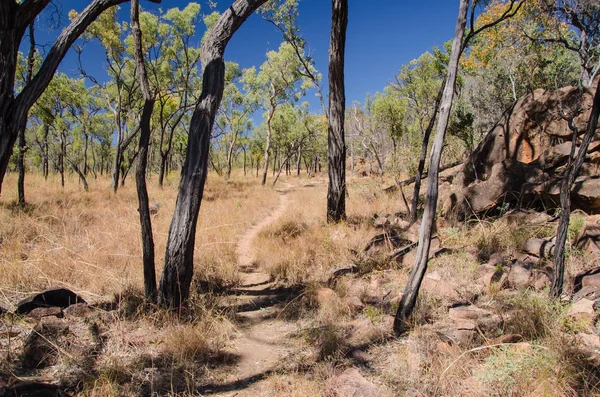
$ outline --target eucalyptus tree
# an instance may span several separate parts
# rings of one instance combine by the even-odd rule
[[[27,27],[34,23],[38,15],[50,4],[50,0],[27,0],[23,1],[9,0],[3,0],[0,4],[0,190],[18,134],[27,121],[28,112],[46,88],[52,79],[56,70],[70,47],[93,21],[106,10],[127,0],[94,0],[64,28],[48,52],[35,76],[27,83],[19,93],[15,96],[15,77],[19,48],[22,43]],[[160,0],[150,0],[154,2],[160,2]]]
[[[165,306],[178,307],[188,298],[193,271],[194,248],[198,215],[203,194],[207,172],[209,145],[217,110],[223,95],[225,70],[224,53],[228,42],[237,30],[249,16],[267,0],[236,0],[219,18],[206,35],[201,48],[201,63],[204,68],[203,77],[202,92],[195,107],[190,126],[186,156],[182,171],[175,211],[170,227],[165,256],[165,265],[159,288],[159,302]]]
[[[112,175],[112,189],[116,194],[120,182],[122,184],[137,152],[129,153],[130,158],[126,159],[129,146],[139,131],[138,116],[142,100],[138,82],[135,73],[135,65],[125,39],[129,29],[128,24],[119,22],[117,18],[117,9],[113,8],[103,14],[88,27],[85,37],[98,40],[104,49],[108,75],[112,78],[107,83],[101,83],[93,76],[88,75],[80,64],[80,72],[100,88],[105,101],[105,106],[113,116],[115,127],[115,151]]]
[[[200,54],[193,42],[200,13],[200,5],[192,2],[182,9],[172,8],[158,15],[142,12],[140,18],[142,29],[145,33],[143,45],[147,53],[146,67],[148,71],[150,83],[156,92],[156,110],[153,117],[159,132],[158,142],[156,144],[160,158],[159,175],[158,180],[159,186],[163,187],[165,176],[169,170],[169,160],[172,156],[173,145],[175,136],[186,119],[186,115],[192,108],[197,99],[195,95],[200,89],[200,82],[198,72]],[[210,22],[205,18],[205,24]]]
[[[225,87],[223,97],[216,122],[219,127],[224,133],[222,139],[225,144],[224,148],[226,152],[225,157],[226,178],[230,177],[232,170],[232,163],[235,150],[240,146],[239,141],[244,131],[249,131],[252,127],[250,116],[254,110],[256,106],[252,96],[245,95],[241,89],[241,80],[242,74],[238,64],[231,62],[226,62],[225,75]]]
[[[447,60],[444,53],[436,48],[433,54],[427,52],[403,67],[392,86],[399,96],[408,102],[409,111],[406,117],[411,129],[419,131],[421,138],[421,148],[416,173],[411,206],[411,222],[415,222],[417,218],[417,209],[421,183],[425,167],[429,140],[435,124],[437,112],[441,98],[441,91],[443,76]]]
[[[253,67],[244,71],[243,80],[249,100],[257,102],[264,111],[263,116],[266,128],[263,163],[262,186],[266,183],[273,130],[272,129],[272,121],[276,111],[282,105],[291,100],[297,100],[306,93],[312,84],[311,80],[306,78],[301,72],[302,66],[296,54],[296,50],[288,42],[283,42],[277,51],[268,51],[267,59],[261,66],[259,72]]]
[[[417,252],[403,295],[396,314],[393,328],[398,335],[408,330],[408,319],[414,308],[420,287],[427,268],[431,236],[436,214],[438,195],[438,183],[440,164],[447,129],[454,97],[460,58],[462,53],[476,35],[487,29],[492,28],[502,21],[515,15],[524,3],[514,0],[510,0],[503,12],[498,18],[483,25],[475,26],[475,17],[477,2],[470,0],[460,0],[459,10],[452,47],[443,89],[435,138],[431,153],[425,207],[420,230]],[[465,35],[468,19],[469,27]]]

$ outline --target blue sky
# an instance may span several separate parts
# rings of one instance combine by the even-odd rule
[[[346,49],[346,96],[348,106],[354,101],[363,101],[367,93],[375,93],[392,81],[402,65],[417,57],[434,46],[439,46],[452,37],[459,0],[424,0],[414,1],[392,0],[349,0],[349,19]],[[272,26],[254,14],[240,29],[229,44],[226,53],[226,59],[240,64],[242,68],[263,64],[267,50],[277,49],[282,37]],[[303,35],[307,39],[317,68],[323,75],[323,85],[327,85],[327,69],[331,11],[331,2],[327,0],[299,0],[300,23]],[[103,53],[98,45],[88,44],[84,52],[84,65],[88,72],[104,80],[106,73]],[[61,0],[56,2],[64,15],[62,26],[68,21],[66,15],[71,8],[80,11],[90,1],[72,0]],[[46,20],[39,20],[43,26],[36,33],[38,44],[49,43],[58,34],[58,30],[50,31],[46,14]],[[183,7],[190,1],[182,0],[163,0],[160,6],[141,0],[142,7],[149,9]],[[58,69],[74,77],[77,73],[75,57],[72,50]],[[311,103],[311,108],[317,112],[320,108],[312,92],[306,99]],[[217,9],[223,11],[234,0],[220,0]],[[120,15],[128,20],[129,2],[122,6]],[[201,13],[208,14],[210,10],[205,1],[201,0]],[[202,35],[203,27],[200,23],[198,37]]]

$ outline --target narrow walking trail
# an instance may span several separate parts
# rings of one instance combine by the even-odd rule
[[[279,204],[272,213],[250,229],[240,238],[237,248],[238,265],[241,271],[241,285],[234,289],[229,306],[235,314],[239,334],[235,341],[235,350],[240,360],[231,370],[224,382],[205,386],[200,390],[203,395],[234,396],[257,396],[264,395],[263,382],[294,349],[289,335],[296,330],[295,324],[279,318],[283,305],[294,291],[287,288],[277,287],[270,279],[270,275],[261,271],[256,264],[256,252],[253,244],[255,239],[262,230],[275,222],[286,213],[290,202],[287,193],[294,188],[290,186],[277,190],[280,195]]]

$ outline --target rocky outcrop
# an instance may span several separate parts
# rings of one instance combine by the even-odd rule
[[[556,91],[539,89],[517,101],[505,114],[468,158],[454,178],[457,182],[453,194],[443,204],[445,214],[457,214],[459,218],[475,214],[504,211],[509,208],[518,207],[542,208],[547,209],[559,207],[560,182],[571,150],[572,132],[560,114],[561,108],[575,108],[582,97],[582,112],[573,120],[582,135],[585,131],[591,110],[594,88],[585,90],[582,95],[577,87],[566,87]],[[600,130],[589,147],[584,165],[572,191],[572,209],[578,208],[590,214],[600,213]]]

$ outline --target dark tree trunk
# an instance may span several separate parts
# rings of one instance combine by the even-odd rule
[[[462,43],[466,25],[467,14],[469,6],[469,0],[460,0],[460,5],[447,75],[440,108],[440,115],[430,161],[429,173],[427,187],[427,198],[425,204],[425,209],[420,230],[419,241],[415,261],[410,273],[394,322],[394,331],[398,334],[404,333],[408,328],[408,319],[414,308],[421,283],[426,272],[433,225],[436,211],[438,191],[438,176],[441,157],[455,89],[455,85],[459,61],[462,50]]]
[[[131,0],[131,27],[134,40],[134,53],[136,66],[144,99],[144,104],[140,122],[139,158],[136,170],[136,185],[139,205],[138,210],[140,218],[143,254],[143,264],[145,299],[149,301],[155,301],[157,289],[156,285],[155,258],[154,245],[148,194],[146,182],[146,173],[148,157],[148,151],[151,133],[151,128],[150,124],[155,101],[155,96],[151,93],[146,72],[142,44],[142,34],[139,23],[139,0]]]
[[[161,159],[160,163],[159,178],[158,182],[160,187],[162,188],[164,184],[165,171],[166,171],[167,156],[165,154],[164,156],[162,152],[160,154],[160,159]]]
[[[170,226],[165,258],[165,265],[159,288],[159,302],[164,306],[178,307],[188,298],[193,272],[194,247],[197,221],[206,178],[210,139],[217,110],[223,96],[225,67],[223,56],[227,43],[241,25],[265,0],[236,0],[222,15],[209,32],[201,49],[201,60],[204,67],[202,92],[193,114],[190,126],[187,151],[182,172],[175,212]]]
[[[332,0],[332,23],[329,52],[329,106],[328,129],[328,170],[329,178],[327,204],[327,221],[336,222],[346,218],[345,200],[346,192],[346,178],[345,174],[346,154],[344,126],[345,108],[344,66],[345,52],[346,32],[348,21],[348,0]]]
[[[600,114],[600,79],[594,97],[592,109],[589,118],[586,131],[575,160],[574,159],[578,131],[574,124],[572,118],[569,122],[573,135],[572,145],[568,164],[563,177],[560,194],[561,210],[561,215],[555,245],[555,249],[553,263],[554,276],[550,291],[552,297],[559,298],[563,292],[564,274],[564,254],[570,216],[570,195],[574,181],[575,181],[585,159],[589,145],[593,138],[597,128]]]

